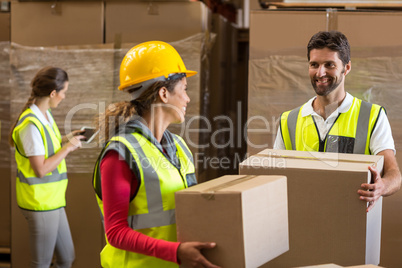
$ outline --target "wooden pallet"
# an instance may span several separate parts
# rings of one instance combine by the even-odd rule
[[[0,247],[0,268],[7,268],[11,267],[11,252],[10,248],[2,247]]]

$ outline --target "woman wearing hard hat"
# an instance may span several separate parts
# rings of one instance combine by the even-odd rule
[[[166,128],[173,123],[182,123],[190,100],[187,94],[187,77],[193,76],[197,72],[187,70],[179,54],[171,45],[156,40],[137,45],[127,52],[121,64],[119,89],[129,93],[132,100],[111,105],[99,119],[99,128],[105,145],[96,163],[93,182],[99,206],[103,215],[107,243],[101,253],[101,267],[176,267],[180,264],[185,267],[202,267],[219,268],[203,257],[199,250],[215,247],[215,243],[192,242],[178,243],[176,236],[174,192],[196,184],[192,154],[182,138],[169,132]]]
[[[30,96],[17,120],[11,130],[9,141],[10,145],[15,147],[15,157],[17,165],[16,195],[17,203],[28,222],[30,238],[31,262],[30,267],[49,267],[56,252],[56,267],[62,267],[67,268],[71,266],[75,258],[74,247],[67,218],[64,207],[66,206],[67,171],[65,158],[68,154],[81,146],[81,140],[84,136],[78,135],[81,131],[77,129],[62,139],[58,128],[51,113],[50,108],[56,108],[65,97],[68,89],[68,75],[64,70],[54,67],[45,67],[38,72],[31,82],[32,91]],[[61,146],[62,140],[66,142]]]

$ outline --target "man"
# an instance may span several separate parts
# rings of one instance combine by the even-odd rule
[[[378,105],[368,103],[354,97],[345,91],[345,77],[351,71],[350,46],[346,36],[337,31],[319,32],[310,39],[308,46],[309,75],[313,87],[317,95],[300,107],[282,114],[279,129],[273,149],[331,152],[384,155],[384,169],[383,178],[375,167],[369,167],[373,180],[372,184],[363,183],[358,191],[361,200],[369,203],[367,212],[372,208],[377,200],[382,196],[389,196],[399,190],[401,185],[401,176],[395,156],[395,148],[390,125],[384,108]]]

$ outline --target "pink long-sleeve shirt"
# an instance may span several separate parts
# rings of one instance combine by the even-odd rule
[[[114,151],[110,151],[105,155],[100,164],[100,168],[102,176],[101,185],[102,183],[102,194],[104,214],[104,222],[106,235],[108,240],[111,245],[117,248],[160,258],[167,261],[178,263],[177,256],[177,250],[180,243],[167,241],[153,238],[131,229],[128,225],[127,219],[129,208],[130,198],[136,192],[138,185],[138,181],[126,162],[120,159],[118,153]]]

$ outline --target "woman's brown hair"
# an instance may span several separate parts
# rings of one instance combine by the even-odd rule
[[[121,126],[125,124],[136,116],[142,116],[151,109],[151,105],[155,103],[159,95],[159,88],[165,87],[169,92],[173,92],[176,85],[182,78],[172,80],[168,81],[160,81],[156,82],[149,87],[141,96],[134,100],[130,101],[124,101],[116,103],[110,104],[105,112],[105,113],[99,115],[99,117],[95,119],[97,127],[100,131],[100,142],[105,143],[118,132]],[[130,90],[127,91],[130,93]]]
[[[27,109],[33,104],[34,104],[36,99],[49,96],[54,89],[57,93],[64,88],[65,84],[68,80],[68,74],[63,69],[56,67],[52,67],[48,66],[41,69],[37,73],[31,82],[31,94],[21,111],[10,131],[9,138],[9,144],[14,147],[14,142],[12,138],[13,131],[17,124],[22,113]]]

